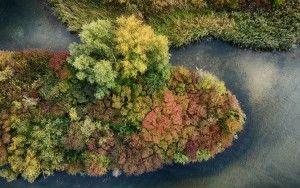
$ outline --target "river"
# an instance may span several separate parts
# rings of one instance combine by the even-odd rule
[[[45,178],[39,178],[35,183],[31,184],[21,179],[10,183],[0,178],[0,188],[94,188],[98,187],[105,188],[178,188],[209,187],[213,188],[220,187],[224,188],[243,187],[289,187],[293,188],[300,187],[300,47],[287,52],[263,52],[239,49],[223,42],[215,40],[206,40],[184,47],[171,50],[171,63],[208,70],[216,75],[225,82],[227,87],[237,96],[247,116],[246,126],[232,147],[207,162],[191,164],[184,166],[179,165],[167,166],[159,171],[135,177],[127,177],[123,176],[116,178],[109,175],[100,178],[76,176],[70,176],[65,173],[57,173],[53,176]],[[66,49],[71,42],[78,41],[78,37],[69,33],[64,26],[53,16],[51,11],[42,0],[0,0],[0,50],[19,50],[27,48],[49,48],[55,50]]]

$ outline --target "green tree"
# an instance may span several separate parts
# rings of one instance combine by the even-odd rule
[[[146,25],[134,16],[128,17],[121,17],[117,19],[115,24],[105,20],[99,20],[83,26],[82,31],[80,34],[81,44],[71,44],[70,51],[71,56],[69,60],[75,70],[77,79],[82,81],[86,81],[95,87],[96,92],[95,94],[96,98],[101,99],[108,95],[119,85],[124,85],[132,83],[136,83],[140,80],[146,80],[145,85],[149,86],[155,84],[157,87],[151,87],[150,90],[155,90],[164,85],[170,76],[169,54],[168,41],[166,37],[155,34],[151,27]],[[155,83],[147,83],[152,80]],[[155,78],[153,74],[157,75]]]

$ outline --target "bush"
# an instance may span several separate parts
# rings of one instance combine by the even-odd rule
[[[106,174],[107,170],[108,167],[110,162],[107,158],[106,156],[100,155],[96,153],[88,152],[87,152],[83,154],[84,156],[84,160],[85,170],[87,173],[88,174],[92,176],[100,176]]]
[[[189,163],[190,161],[189,157],[185,156],[184,154],[176,153],[174,156],[174,162],[177,163],[184,164],[182,165]]]

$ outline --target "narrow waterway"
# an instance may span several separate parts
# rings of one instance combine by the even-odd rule
[[[50,8],[46,5],[45,0],[0,0],[0,50],[15,50],[31,48],[50,48],[56,50],[66,49],[71,41],[76,41],[79,39],[75,35],[71,35],[63,24],[52,15]]]
[[[289,187],[293,188],[300,187],[300,58],[300,47],[289,52],[259,52],[239,49],[228,44],[214,40],[207,40],[178,49],[173,49],[171,60],[173,64],[181,65],[208,70],[225,81],[227,87],[237,96],[247,116],[246,127],[232,147],[207,162],[192,164],[184,166],[177,165],[165,167],[161,170],[136,177],[123,177],[115,178],[109,175],[100,178],[76,176],[70,176],[64,173],[57,173],[52,177],[38,179],[35,183],[30,184],[23,180],[19,180],[9,183],[0,178],[0,188],[98,188],[149,188],[158,187],[165,188],[220,187],[224,188],[229,187]],[[79,40],[76,36],[70,34],[66,29],[52,14],[50,10],[45,4],[43,0],[0,0],[0,50],[17,50],[27,48],[50,48],[55,50],[66,49],[69,43]]]

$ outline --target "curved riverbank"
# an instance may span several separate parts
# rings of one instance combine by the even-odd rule
[[[204,163],[182,166],[178,165],[166,167],[160,171],[136,177],[123,177],[115,178],[108,176],[96,178],[76,176],[72,177],[62,173],[58,173],[46,179],[41,178],[33,184],[20,180],[9,184],[4,180],[0,179],[0,188],[10,187],[14,188],[55,187],[61,188],[70,187],[83,187],[87,188],[102,187],[192,187],[200,186],[215,187],[298,187],[300,183],[299,167],[300,153],[299,146],[300,130],[299,124],[300,114],[300,78],[299,74],[300,68],[300,48],[287,52],[257,52],[238,49],[219,41],[212,40],[199,43],[183,48],[172,50],[171,62],[175,64],[182,63],[188,66],[202,68],[215,74],[224,81],[229,89],[235,93],[247,115],[247,122],[246,127],[235,144],[223,153],[219,155],[214,159]],[[19,46],[14,46],[14,49],[21,49],[41,44],[38,38],[31,38],[32,40],[29,46],[25,41],[19,41]],[[1,49],[10,49],[9,43],[1,43]],[[40,1],[34,0],[33,7],[38,9]],[[55,48],[55,43],[39,47],[49,48]],[[23,6],[19,6],[21,13],[26,4],[31,1],[25,1]],[[2,35],[1,40],[9,36],[9,31],[6,35]],[[59,37],[61,43],[69,43]],[[32,25],[31,30],[35,30],[37,25]],[[42,38],[46,37],[49,33],[44,33]],[[56,19],[47,13],[51,19]],[[41,15],[35,15],[34,20]],[[61,26],[58,30],[65,28]]]

